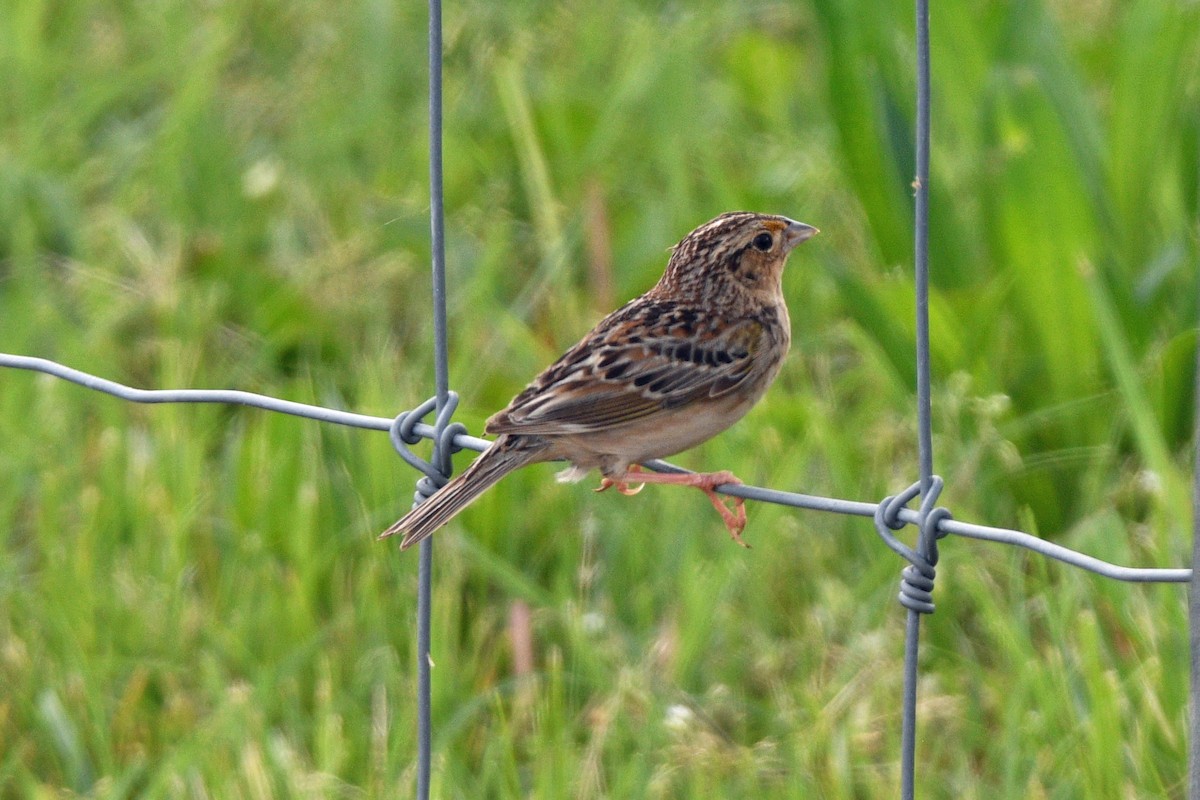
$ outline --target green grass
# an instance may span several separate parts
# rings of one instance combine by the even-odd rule
[[[824,230],[795,256],[785,283],[793,311],[794,354],[763,406],[735,428],[678,461],[783,489],[875,501],[916,478],[911,261],[912,25],[908,6],[829,0],[803,5],[467,3],[446,7],[446,181],[452,377],[471,431],[610,307],[650,286],[679,236],[725,209],[785,212]],[[0,350],[49,357],[139,387],[234,387],[385,416],[412,407],[431,393],[424,4],[298,0],[193,4],[18,0],[0,4]],[[136,406],[30,373],[0,375],[0,797],[409,797],[415,761],[414,559],[372,539],[408,505],[414,478],[382,436],[236,408]],[[1124,565],[1177,566],[1187,563],[1200,202],[1200,7],[1182,2],[1023,3],[934,4],[932,230],[935,463],[955,518],[1021,528]],[[555,484],[543,465],[512,476],[438,536],[434,600],[435,797],[875,798],[897,793],[903,613],[895,601],[900,564],[865,521],[751,504],[748,552],[732,546],[704,499],[658,486],[633,499]],[[1186,765],[1187,622],[1183,587],[1119,585],[1003,546],[945,540],[933,615],[923,626],[917,790],[925,798],[1183,798]],[[517,674],[511,613],[529,609],[534,672]]]

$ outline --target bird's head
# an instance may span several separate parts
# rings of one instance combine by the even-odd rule
[[[674,247],[666,270],[655,291],[679,297],[720,299],[728,293],[741,294],[747,291],[751,294],[781,299],[781,276],[789,254],[795,247],[818,233],[818,228],[781,216],[744,212],[729,212],[721,215],[692,231]]]

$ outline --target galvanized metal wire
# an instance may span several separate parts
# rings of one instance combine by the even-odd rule
[[[1113,580],[1138,583],[1191,583],[1192,698],[1200,697],[1200,435],[1197,439],[1194,497],[1195,539],[1192,568],[1143,568],[1115,564],[1023,532],[954,520],[949,510],[935,505],[945,483],[933,470],[929,325],[928,204],[930,145],[930,73],[928,0],[915,0],[917,97],[914,196],[914,275],[916,287],[916,388],[919,480],[899,493],[875,503],[817,496],[748,485],[727,485],[716,490],[727,495],[801,509],[871,518],[882,541],[909,563],[902,572],[899,600],[906,610],[901,750],[901,798],[911,800],[915,791],[917,684],[921,615],[934,612],[933,593],[939,540],[949,535],[1015,546]],[[386,431],[401,457],[420,472],[413,504],[424,501],[449,480],[452,453],[463,448],[483,452],[491,443],[468,434],[463,424],[451,422],[459,397],[449,389],[442,150],[442,10],[440,0],[429,0],[429,124],[434,396],[394,418],[377,417],[235,390],[183,389],[137,389],[39,357],[0,353],[0,366],[43,373],[135,403],[210,403],[239,405],[362,429]],[[430,796],[432,753],[431,683],[431,597],[434,538],[426,538],[419,550],[417,614],[417,703],[418,739],[416,797],[425,800]],[[1200,800],[1200,704],[1192,701],[1189,798]],[[420,459],[409,447],[423,438],[433,441],[431,460]],[[911,524],[918,530],[915,548],[899,540],[894,533]],[[657,471],[687,472],[660,459],[644,465]],[[1198,351],[1196,425],[1200,432],[1200,355]],[[907,505],[919,499],[916,511]],[[433,424],[424,421],[432,412]]]
[[[916,376],[919,492],[922,499],[919,515],[917,552],[903,572],[900,601],[907,609],[902,700],[901,773],[901,798],[911,800],[914,796],[918,657],[921,614],[933,613],[932,595],[937,559],[937,528],[930,530],[927,523],[941,485],[934,491],[931,410],[931,375],[929,339],[928,195],[930,146],[930,72],[928,0],[916,0],[916,75],[917,91],[915,165],[914,259],[916,328]]]
[[[1190,725],[1191,735],[1189,739],[1189,800],[1200,800],[1200,345],[1196,353],[1195,392],[1196,402],[1193,432],[1195,450],[1193,464],[1193,538],[1192,573],[1189,590],[1190,650]]]
[[[0,353],[0,368],[11,368],[47,374],[127,401],[146,404],[179,403],[235,404],[355,428],[387,432],[397,428],[413,440],[438,438],[438,427],[423,420],[435,409],[435,397],[393,418],[374,416],[286,400],[245,391],[192,389],[139,389],[108,380],[44,358]],[[976,524],[949,518],[936,518],[929,526],[936,529],[936,535],[948,535],[1015,546],[1107,578],[1130,583],[1188,583],[1192,578],[1192,568],[1149,568],[1118,565],[1018,530]],[[718,487],[718,493],[800,509],[875,519],[882,509],[889,529],[919,524],[921,514],[905,505],[918,495],[912,488],[879,502],[847,500],[744,484]],[[446,450],[484,451],[492,442],[468,434],[460,424],[446,424],[441,435]],[[654,471],[683,473],[688,471],[660,459],[643,464]],[[419,470],[426,470],[445,479],[434,465],[416,460],[408,462]],[[458,401],[454,393],[450,392],[448,408]]]
[[[434,436],[433,461],[440,475],[448,477],[451,471],[450,448],[445,447],[442,437],[454,408],[450,404],[445,269],[443,176],[442,87],[442,17],[440,0],[430,0],[428,30],[429,93],[429,145],[432,290],[434,349],[435,401],[436,418]],[[416,796],[421,800],[429,798],[432,756],[431,686],[431,621],[433,554],[433,537],[427,537],[419,547],[417,615],[418,733],[418,753]],[[420,491],[420,483],[418,503],[428,495]]]

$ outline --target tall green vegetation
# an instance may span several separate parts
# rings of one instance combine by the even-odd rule
[[[671,244],[701,221],[734,207],[789,214],[823,228],[788,268],[795,353],[763,405],[734,429],[678,461],[783,489],[874,501],[915,479],[911,267],[912,25],[907,5],[817,0],[811,4],[449,3],[446,12],[446,150],[452,377],[471,431],[603,313],[655,281]],[[387,416],[431,394],[424,4],[248,0],[213,4],[16,0],[0,4],[0,351],[46,356],[142,387],[234,387]],[[30,374],[0,372],[0,797],[392,797],[412,791],[415,559],[372,540],[408,504],[414,477],[381,437],[241,409],[134,406]],[[1200,6],[1175,0],[1045,3],[934,4],[932,230],[935,463],[956,518],[1025,529],[1122,564],[1181,566],[1188,551],[1200,171]],[[433,630],[438,797],[881,797],[896,792],[902,613],[894,601],[900,565],[864,521],[750,504],[749,553],[732,546],[703,497],[655,486],[633,499],[556,485],[546,465],[512,476],[438,536]],[[1118,585],[1006,548],[948,539],[923,647],[918,783],[925,798],[1183,797],[1187,620],[1181,587]]]

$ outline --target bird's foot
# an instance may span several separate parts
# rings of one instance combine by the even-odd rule
[[[639,465],[631,465],[621,477],[616,479],[606,477],[602,477],[600,486],[593,491],[598,492],[602,492],[610,488],[615,487],[619,493],[628,496],[633,496],[641,492],[645,485],[645,480],[641,481],[634,488],[627,480],[630,473],[642,473],[643,471]]]
[[[719,514],[732,538],[739,546],[750,548],[741,535],[748,521],[743,498],[720,495],[715,488],[728,484],[742,484],[743,482],[729,471],[722,471],[711,473],[657,473],[644,471],[639,465],[633,465],[619,478],[603,478],[597,492],[615,486],[621,494],[632,495],[640,492],[646,483],[693,486],[703,491]],[[636,488],[629,488],[628,475],[636,473],[639,483]]]

